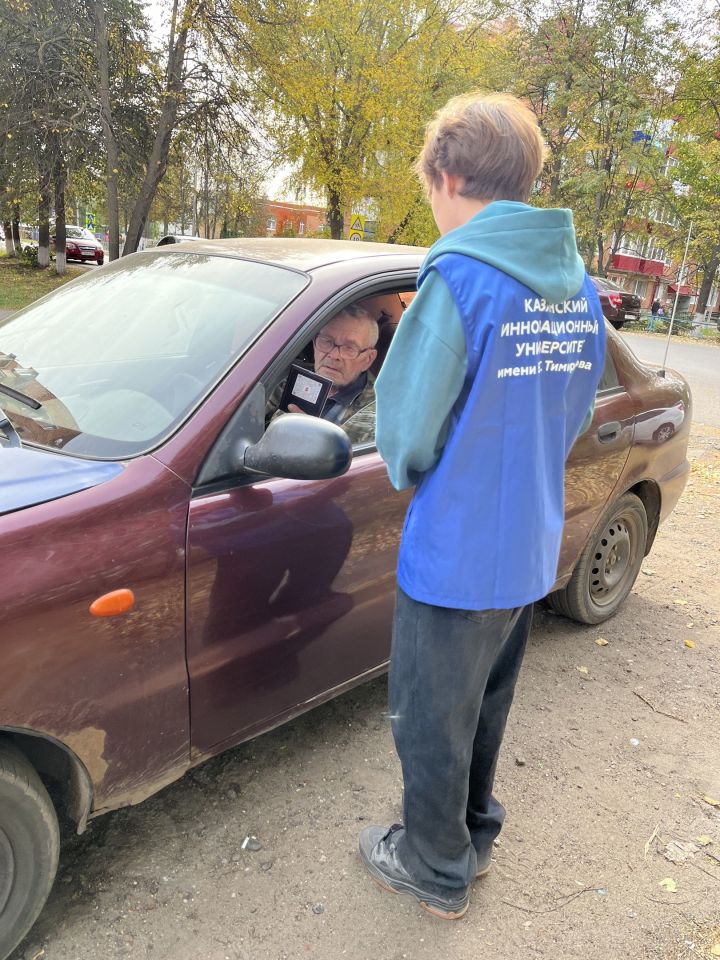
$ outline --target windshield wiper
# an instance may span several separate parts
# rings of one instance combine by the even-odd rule
[[[23,403],[33,409],[37,410],[42,408],[42,404],[34,398],[1,383],[0,384],[0,392],[19,402]]]

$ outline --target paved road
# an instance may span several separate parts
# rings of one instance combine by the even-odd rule
[[[681,341],[671,338],[667,362],[668,366],[680,372],[688,381],[692,390],[694,407],[693,418],[694,422],[720,427],[720,347],[710,344]],[[647,362],[661,364],[664,356],[666,337],[623,334],[623,338],[640,359]]]

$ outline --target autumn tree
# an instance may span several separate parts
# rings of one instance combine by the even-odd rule
[[[673,134],[673,157],[677,164],[672,171],[672,177],[681,188],[673,198],[673,205],[686,226],[690,221],[694,227],[689,256],[698,266],[702,279],[695,309],[698,314],[705,312],[720,265],[720,32],[715,21],[714,42],[688,51],[674,100],[675,118]]]
[[[86,92],[86,64],[82,33],[73,9],[68,0],[36,0],[30,5],[21,0],[0,0],[0,35],[5,55],[0,62],[0,86],[6,143],[11,138],[15,139],[14,156],[26,165],[30,155],[37,169],[37,214],[39,225],[38,265],[42,267],[49,265],[50,214],[53,206],[56,214],[57,272],[64,273],[64,200],[69,158],[77,144],[85,143],[91,135]]]
[[[295,181],[326,197],[331,237],[342,237],[344,216],[354,203],[372,196],[380,204],[383,222],[398,221],[407,209],[407,202],[395,205],[400,170],[403,187],[410,182],[409,163],[425,121],[442,99],[461,85],[447,83],[460,43],[459,9],[439,0],[403,0],[390,4],[380,0],[227,0],[229,21],[232,25],[232,49],[228,49],[240,74],[254,87],[257,113],[284,160],[295,167]]]

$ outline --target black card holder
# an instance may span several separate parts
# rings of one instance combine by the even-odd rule
[[[279,406],[280,410],[287,412],[291,403],[307,414],[320,417],[333,384],[332,380],[328,379],[297,365],[292,365],[288,374],[283,391]]]

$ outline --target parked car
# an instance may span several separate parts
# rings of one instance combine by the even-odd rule
[[[603,305],[603,313],[616,329],[620,329],[626,321],[638,320],[640,316],[641,300],[637,295],[631,293],[613,281],[602,277],[591,277]],[[607,311],[603,301],[607,301],[608,305]],[[612,316],[608,315],[612,311]]]
[[[73,225],[66,225],[66,260],[84,261],[94,261],[99,265],[104,264],[104,250],[101,244],[89,229]],[[50,238],[50,245],[53,255],[56,251],[56,238],[53,231]]]
[[[656,443],[663,443],[669,440],[685,420],[685,409],[683,401],[679,401],[673,405],[656,409],[651,409],[644,412],[636,418],[635,438],[636,442]]]
[[[0,323],[0,433],[0,550],[6,559],[0,589],[0,958],[5,958],[32,925],[48,895],[57,867],[60,817],[83,832],[90,817],[143,800],[210,756],[255,736],[386,670],[389,654],[397,545],[410,494],[394,492],[374,443],[374,405],[357,412],[368,430],[352,449],[345,431],[328,421],[294,414],[266,421],[268,400],[293,364],[306,358],[313,336],[341,307],[360,302],[382,322],[375,375],[414,287],[425,250],[404,246],[317,240],[256,239],[182,243],[131,255],[81,277]],[[583,623],[599,623],[615,613],[630,591],[659,526],[680,498],[688,473],[686,454],[691,416],[689,388],[681,376],[642,365],[611,328],[592,424],[573,446],[566,473],[566,528],[551,607]],[[683,404],[684,418],[662,443],[637,443],[636,427],[647,411]]]

